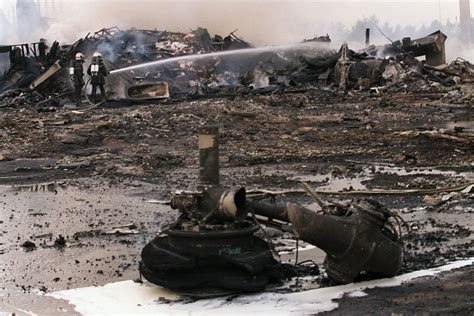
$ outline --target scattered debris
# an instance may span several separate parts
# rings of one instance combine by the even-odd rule
[[[422,38],[414,39],[413,40],[409,37],[404,38],[383,46],[370,46],[362,51],[366,52],[369,56],[381,58],[396,57],[402,54],[410,54],[414,57],[426,56],[426,63],[431,66],[438,66],[446,63],[445,42],[448,37],[439,30]]]
[[[25,249],[25,251],[30,252],[28,251],[32,251],[36,249],[36,244],[34,242],[30,241],[26,241],[20,245],[21,247]]]
[[[73,235],[73,239],[77,240],[81,238],[94,237],[102,235],[111,235],[122,236],[139,234],[139,230],[138,232],[137,227],[135,224],[128,224],[130,225],[126,225],[115,227],[111,229],[95,229],[86,231],[82,231],[74,233]]]
[[[66,241],[64,237],[65,236],[59,235],[58,238],[56,238],[54,242],[54,246],[58,248],[62,248],[66,246]]]
[[[140,232],[137,230],[137,226],[134,224],[131,224],[122,226],[116,227],[114,227],[110,230],[102,232],[103,235],[114,235],[121,236],[138,234]]]

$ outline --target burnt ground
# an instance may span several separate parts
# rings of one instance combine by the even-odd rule
[[[358,94],[347,96],[327,91],[276,95],[254,96],[122,107],[118,103],[86,111],[59,109],[17,108],[3,109],[0,113],[0,179],[2,200],[0,204],[0,310],[15,311],[14,307],[43,313],[71,312],[73,307],[36,295],[65,289],[104,284],[138,277],[139,250],[162,229],[176,218],[176,212],[163,205],[149,203],[150,199],[165,200],[174,189],[194,189],[198,169],[197,132],[200,126],[210,123],[221,124],[221,180],[225,185],[278,190],[299,189],[299,181],[307,181],[314,189],[332,191],[368,190],[374,189],[401,190],[445,188],[474,182],[473,105],[452,103],[438,92],[374,96]],[[427,197],[423,194],[377,195],[369,196],[384,203],[403,217],[411,230],[405,233],[405,261],[401,273],[437,266],[456,259],[474,257],[473,236],[473,194],[468,192],[447,193],[439,192]],[[374,297],[382,297],[387,310],[395,305],[404,314],[419,308],[441,314],[445,305],[428,279],[423,286],[407,287],[426,294],[425,303],[407,300],[412,295],[404,290],[373,289]],[[455,288],[457,273],[448,274],[443,291],[462,305],[468,292],[472,292],[472,266],[463,277],[467,288]],[[353,308],[377,306],[373,301],[362,298],[343,298],[340,309],[333,313],[351,313]],[[288,194],[283,198],[311,205],[311,201],[304,196]],[[332,200],[348,200],[356,195],[329,195]],[[311,258],[311,251],[299,255]],[[322,263],[320,254],[314,261]]]
[[[378,288],[366,290],[367,296],[359,297],[345,297],[337,302],[340,304],[337,310],[325,313],[322,315],[395,315],[471,315],[474,311],[474,304],[469,293],[474,293],[474,284],[472,280],[472,276],[474,269],[472,265],[471,266],[444,273],[434,278],[423,278],[405,283],[404,286],[384,288]],[[366,308],[370,305],[370,309]]]

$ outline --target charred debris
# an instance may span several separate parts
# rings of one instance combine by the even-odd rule
[[[446,36],[439,31],[418,39],[407,38],[381,46],[369,46],[357,52],[344,43],[338,50],[331,50],[329,36],[316,37],[294,45],[258,49],[241,39],[233,32],[226,37],[212,36],[202,27],[188,33],[110,28],[90,34],[71,45],[62,46],[56,41],[49,48],[45,40],[35,43],[0,47],[0,53],[9,54],[10,68],[0,79],[0,108],[22,106],[54,109],[68,104],[74,88],[69,78],[68,68],[77,52],[82,52],[89,61],[95,51],[99,51],[111,73],[107,80],[108,99],[120,102],[172,102],[189,99],[255,94],[329,91],[338,95],[378,95],[389,92],[441,91],[454,100],[471,103],[472,96],[463,95],[462,87],[474,80],[474,65],[460,58],[446,65],[445,46]],[[178,220],[148,243],[141,252],[140,272],[150,282],[193,295],[222,294],[261,291],[271,284],[296,275],[295,267],[281,263],[261,224],[292,232],[298,238],[323,250],[326,254],[324,269],[331,282],[350,283],[366,275],[391,277],[398,274],[404,258],[400,217],[379,203],[369,199],[357,199],[344,203],[322,201],[307,185],[304,190],[319,204],[319,210],[315,211],[287,201],[275,204],[275,196],[249,194],[242,186],[231,190],[219,183],[219,137],[217,127],[207,126],[200,130],[199,143],[200,180],[194,191],[176,191],[169,204],[180,213]],[[26,242],[20,246],[29,251],[36,249],[36,243]],[[64,247],[65,241],[61,235],[55,242],[55,247]],[[94,234],[109,234],[96,230]]]
[[[92,33],[70,45],[61,45],[56,41],[50,45],[43,39],[37,43],[0,46],[0,53],[9,55],[10,67],[0,79],[0,107],[37,105],[42,108],[64,106],[72,96],[74,88],[68,77],[68,68],[76,53],[80,51],[90,60],[94,51],[102,52],[107,68],[111,72],[106,85],[108,99],[124,102],[171,102],[189,99],[269,93],[283,93],[330,90],[336,94],[358,93],[363,95],[378,94],[386,92],[403,92],[440,90],[453,99],[468,101],[462,92],[462,84],[472,82],[474,75],[474,65],[460,58],[446,65],[445,48],[446,35],[439,31],[418,39],[407,38],[381,46],[369,46],[355,53],[346,43],[337,51],[330,48],[330,36],[319,36],[294,45],[265,48],[256,48],[238,37],[235,31],[224,37],[217,35],[212,37],[206,29],[201,28],[185,33],[151,30],[124,30],[114,27]],[[419,61],[419,56],[424,56],[425,60]],[[90,93],[90,87],[86,87],[86,92]]]
[[[228,188],[219,183],[219,134],[217,126],[204,126],[199,133],[199,182],[195,191],[178,191],[173,194],[169,205],[181,214],[176,222],[147,244],[141,252],[140,272],[150,282],[194,296],[206,296],[212,294],[228,294],[236,292],[253,292],[263,290],[269,285],[297,275],[294,265],[281,263],[270,238],[266,234],[261,224],[275,227],[292,232],[302,240],[318,247],[327,254],[324,265],[328,278],[339,284],[349,283],[358,279],[362,273],[374,276],[395,276],[401,268],[403,255],[399,217],[376,201],[365,199],[354,200],[346,204],[322,201],[305,183],[305,187],[321,208],[319,213],[295,203],[275,203],[274,198],[267,202],[265,197],[248,194],[244,187]],[[255,235],[260,229],[263,233],[263,238]]]

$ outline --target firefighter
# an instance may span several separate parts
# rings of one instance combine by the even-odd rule
[[[25,59],[22,53],[22,51],[20,47],[16,47],[10,51],[10,64],[12,69],[21,70],[25,69],[26,63],[25,64]]]
[[[101,101],[105,101],[106,97],[104,85],[105,83],[105,77],[107,76],[108,72],[102,59],[102,55],[98,52],[94,52],[92,62],[88,68],[87,73],[91,76],[92,92],[92,98],[93,102],[97,104]],[[97,88],[99,88],[101,93],[101,98],[99,102],[97,99]]]
[[[73,82],[75,90],[75,94],[74,94],[77,106],[81,105],[81,95],[82,89],[84,85],[84,72],[83,70],[84,56],[82,53],[78,52],[75,56],[75,60],[71,63],[70,71],[70,75],[71,79]]]

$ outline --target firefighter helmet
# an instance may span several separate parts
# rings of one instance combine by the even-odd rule
[[[83,54],[79,52],[79,54],[78,52],[75,56],[75,59],[79,61],[84,61],[84,56]]]

